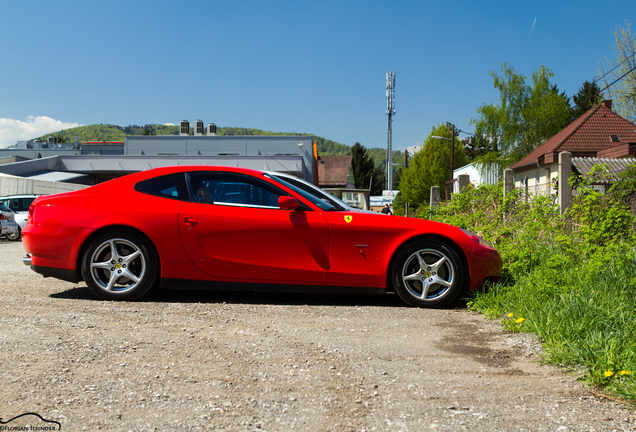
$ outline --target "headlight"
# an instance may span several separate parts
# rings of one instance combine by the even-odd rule
[[[491,249],[494,249],[493,245],[489,242],[487,241],[483,238],[469,231],[462,229],[461,229],[467,236],[478,244],[487,247]]]

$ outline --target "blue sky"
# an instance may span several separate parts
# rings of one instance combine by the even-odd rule
[[[463,131],[474,131],[470,123],[479,105],[498,101],[489,72],[498,71],[504,61],[528,77],[543,64],[555,73],[551,81],[569,96],[577,92],[585,80],[594,80],[601,59],[612,55],[614,29],[631,20],[636,10],[632,1],[345,1],[93,1],[0,1],[0,147],[72,126],[105,123],[123,126],[200,120],[220,126],[247,127],[273,131],[310,133],[349,145],[360,142],[367,147],[386,147],[386,114],[385,75],[390,69],[396,73],[396,114],[393,125],[394,150],[421,144],[434,125],[450,121]]]

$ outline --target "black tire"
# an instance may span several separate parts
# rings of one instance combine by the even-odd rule
[[[391,278],[394,289],[401,299],[411,306],[433,308],[444,307],[453,301],[459,293],[463,285],[464,269],[458,256],[453,249],[442,242],[433,239],[418,241],[408,246],[399,252],[394,261],[391,272]]]
[[[83,254],[81,270],[83,278],[91,292],[100,298],[110,300],[133,300],[142,296],[155,285],[158,279],[159,271],[158,259],[153,246],[147,239],[136,233],[124,230],[112,230],[100,234],[91,240]]]
[[[21,238],[21,229],[18,225],[18,229],[17,233],[9,235],[7,235],[7,239],[10,241],[19,241]]]

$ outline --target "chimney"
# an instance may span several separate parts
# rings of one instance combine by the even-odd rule
[[[602,101],[603,106],[611,111],[612,107],[612,100],[606,100]]]

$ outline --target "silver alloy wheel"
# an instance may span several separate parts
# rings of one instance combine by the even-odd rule
[[[143,279],[147,269],[146,262],[144,255],[138,246],[129,240],[121,238],[114,238],[103,242],[97,247],[91,257],[90,264],[90,275],[94,282],[102,289],[109,292],[123,293],[134,289]]]
[[[423,249],[415,251],[405,261],[401,272],[402,280],[409,294],[421,301],[427,301],[436,300],[448,294],[455,281],[455,273],[453,264],[449,257],[440,251],[435,249]]]
[[[21,230],[19,226],[18,229],[16,232],[6,236],[9,241],[16,241],[20,239],[21,237]]]

